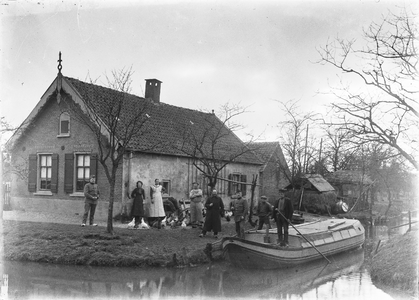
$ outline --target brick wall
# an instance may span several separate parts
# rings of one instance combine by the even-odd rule
[[[74,153],[99,153],[95,136],[85,125],[77,120],[74,110],[69,108],[63,99],[58,103],[54,95],[49,98],[44,106],[40,110],[36,118],[23,134],[15,145],[11,153],[12,157],[12,164],[22,170],[26,167],[26,171],[22,172],[25,176],[13,175],[11,198],[12,209],[25,209],[45,211],[52,210],[62,210],[67,211],[72,214],[80,214],[83,212],[84,196],[65,192],[64,188],[65,154]],[[28,162],[30,154],[58,154],[58,188],[57,192],[50,195],[40,195],[36,192],[29,192],[28,187]],[[106,215],[108,211],[109,185],[102,166],[98,161],[97,166],[97,182],[100,188],[101,196],[97,210],[97,216]],[[65,111],[70,114],[70,137],[59,137],[59,122],[60,114]],[[122,195],[122,164],[118,172],[119,177],[116,183],[114,214],[120,213],[120,206]]]
[[[281,157],[277,152],[276,155],[272,155],[271,159],[267,162],[262,174],[261,175],[261,182],[262,186],[261,189],[261,195],[265,195],[270,203],[272,203],[279,198],[279,189],[283,188],[289,184],[289,180],[287,178],[284,173],[284,168],[287,168],[283,156],[281,160]],[[278,165],[283,166],[278,168]]]

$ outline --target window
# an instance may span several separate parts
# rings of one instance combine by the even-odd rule
[[[84,189],[85,184],[89,182],[90,172],[90,154],[76,154],[76,192],[82,192]]]
[[[60,116],[59,129],[59,136],[69,136],[70,134],[70,116],[67,112],[63,112]]]
[[[88,182],[91,175],[97,175],[97,154],[93,153],[65,153],[64,178],[64,191],[69,194],[73,196],[83,196],[84,185]]]
[[[36,194],[51,195],[58,192],[58,154],[39,153],[41,154],[33,154],[29,155],[29,162],[28,185],[28,191]]]
[[[167,180],[163,179],[162,181],[162,185],[165,191],[164,193],[168,194],[169,196],[170,194],[170,189],[171,183],[170,185],[170,180]]]
[[[51,186],[52,168],[52,156],[50,155],[40,155],[39,157],[40,167],[39,165],[40,174],[39,179],[40,177],[40,190],[51,190]]]
[[[247,176],[242,174],[236,173],[232,174],[229,174],[228,178],[229,180],[228,191],[228,195],[230,196],[236,194],[237,192],[241,192],[243,197],[244,196],[246,195],[247,185],[245,184],[247,181]]]

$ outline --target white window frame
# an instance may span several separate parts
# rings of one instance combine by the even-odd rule
[[[37,186],[36,191],[33,195],[41,195],[52,196],[51,186],[52,176],[52,153],[37,153],[37,169],[36,188]],[[50,171],[50,188],[48,189],[41,188],[41,181],[42,164],[41,166],[42,161],[42,157],[49,157],[50,159],[50,166],[46,166]],[[48,174],[48,170],[47,168],[47,172]]]
[[[89,152],[78,152],[74,153],[74,159],[73,186],[73,192],[76,194],[83,193],[84,185],[82,190],[77,190],[78,173],[78,169],[82,167],[85,171],[87,168],[87,172],[88,174],[85,173],[85,180],[87,177],[87,182],[85,183],[89,182],[90,175],[90,171],[91,161],[90,162],[91,153]],[[85,165],[81,167],[78,166],[78,158],[81,156],[88,157],[89,159],[89,165],[87,166]]]

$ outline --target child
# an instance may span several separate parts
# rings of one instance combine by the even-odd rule
[[[272,216],[272,207],[267,201],[267,197],[262,195],[261,200],[258,204],[257,210],[257,214],[259,218],[259,223],[258,230],[261,230],[264,224],[266,224],[269,229],[271,228],[270,225],[269,218],[271,214]]]

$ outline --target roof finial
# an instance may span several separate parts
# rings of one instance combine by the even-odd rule
[[[59,51],[59,56],[58,63],[59,63],[57,67],[59,72],[60,74],[61,72],[62,67],[61,62],[62,62],[61,55],[61,51]]]

